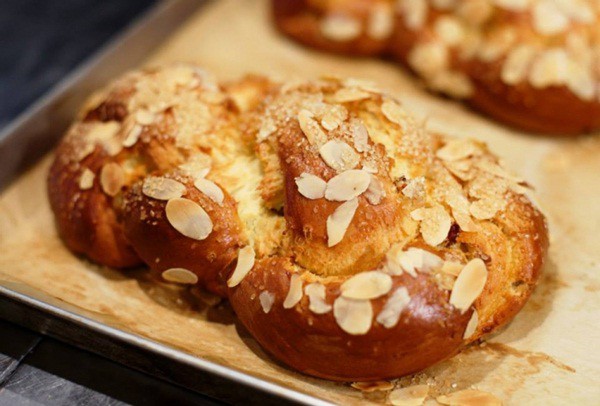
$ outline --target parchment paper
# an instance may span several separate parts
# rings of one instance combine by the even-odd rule
[[[252,72],[287,77],[316,77],[323,73],[372,79],[400,99],[419,117],[428,117],[429,128],[460,136],[483,139],[505,160],[508,167],[525,178],[535,187],[538,203],[547,215],[551,233],[551,248],[541,283],[526,307],[507,328],[484,345],[472,347],[461,354],[418,375],[402,379],[397,385],[428,382],[433,395],[472,387],[494,393],[507,404],[579,405],[600,403],[600,293],[600,137],[596,135],[567,139],[527,135],[501,126],[465,108],[459,103],[428,94],[408,72],[394,64],[376,60],[343,58],[305,49],[278,35],[271,27],[266,0],[225,0],[205,6],[159,48],[148,64],[176,61],[193,61],[215,72],[223,80]],[[150,281],[143,270],[121,272],[97,266],[71,254],[57,237],[46,197],[45,178],[51,157],[47,157],[13,184],[0,198],[0,282],[25,284],[87,311],[107,323],[170,345],[195,355],[322,398],[343,404],[386,401],[387,392],[365,394],[347,385],[304,377],[271,360],[236,322],[227,304],[210,308],[198,303],[189,292]]]

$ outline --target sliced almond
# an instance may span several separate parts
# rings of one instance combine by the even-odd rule
[[[533,26],[538,33],[545,35],[553,35],[558,34],[566,30],[570,24],[569,18],[563,13],[555,1],[548,0],[537,1],[533,6]]]
[[[259,296],[259,300],[264,313],[269,313],[273,305],[275,298],[274,294],[271,293],[267,291],[263,291]]]
[[[447,161],[454,161],[466,158],[470,156],[478,155],[481,151],[480,150],[475,143],[470,140],[466,139],[456,139],[448,142],[445,146],[441,148],[436,152],[436,156],[441,159]]]
[[[371,174],[363,170],[347,170],[332,178],[327,182],[327,186],[325,192],[325,199],[332,201],[349,201],[359,196],[367,190],[371,182]]]
[[[360,157],[350,145],[342,141],[336,140],[331,140],[324,144],[319,151],[320,155],[327,165],[339,172],[352,169],[356,167],[360,161]]]
[[[367,189],[364,193],[365,196],[371,205],[379,205],[386,194],[384,189],[383,184],[375,175],[371,174],[371,180]]]
[[[299,303],[302,298],[303,294],[303,283],[301,278],[299,274],[293,274],[290,280],[290,284],[288,293],[283,303],[283,307],[286,309],[289,309],[293,307],[298,303]]]
[[[259,142],[263,141],[267,138],[277,130],[277,128],[274,121],[269,117],[265,118],[264,117],[258,133],[257,140]]]
[[[305,294],[309,297],[309,310],[317,314],[324,314],[332,310],[332,306],[326,303],[326,291],[325,286],[319,283],[312,283],[307,285],[304,289]]]
[[[333,101],[339,103],[345,103],[358,101],[366,99],[371,97],[371,93],[360,89],[356,87],[345,87],[338,90],[333,96]]]
[[[365,393],[370,393],[378,391],[388,391],[394,388],[394,383],[387,381],[372,381],[370,382],[355,382],[351,384],[352,387]]]
[[[502,401],[492,394],[488,392],[470,389],[449,393],[451,394],[439,396],[435,399],[443,405],[458,406],[502,406]]]
[[[106,194],[110,196],[114,196],[119,193],[121,189],[125,183],[125,174],[122,168],[119,164],[110,162],[112,163],[105,164],[102,168],[100,176],[100,184],[103,190]]]
[[[406,119],[407,115],[405,111],[401,108],[399,104],[394,101],[386,100],[381,106],[381,110],[384,116],[390,121],[401,126],[402,126]]]
[[[131,147],[137,143],[142,132],[142,128],[141,126],[136,124],[129,130],[125,138],[121,144],[125,147]]]
[[[488,160],[480,160],[476,165],[478,169],[491,174],[500,178],[508,180],[515,183],[520,183],[525,182],[521,178],[510,173],[500,165],[496,163],[492,162]]]
[[[186,192],[186,186],[175,180],[169,178],[152,176],[144,179],[142,189],[142,193],[147,196],[159,200],[168,200],[181,197]]]
[[[428,11],[428,0],[398,0],[397,2],[399,11],[403,14],[404,18],[404,22],[409,29],[414,30],[421,29],[425,23],[427,19]]]
[[[349,278],[340,287],[342,297],[353,299],[373,299],[384,295],[388,293],[392,286],[392,278],[387,274],[380,271],[369,271],[359,273]]]
[[[486,220],[494,218],[498,212],[504,208],[506,204],[505,200],[501,198],[484,198],[471,203],[470,208],[470,212],[473,217],[480,220]]]
[[[416,385],[408,387],[395,389],[389,395],[389,400],[392,405],[397,406],[422,406],[428,394],[429,390],[428,385],[423,385]]]
[[[255,258],[255,252],[252,246],[248,245],[240,249],[238,255],[237,263],[235,268],[231,276],[227,282],[228,287],[235,287],[241,282],[254,266]]]
[[[352,127],[352,131],[355,149],[359,152],[365,152],[369,147],[368,143],[369,137],[367,129],[363,123],[359,122],[355,122]]]
[[[148,125],[152,124],[155,120],[155,115],[147,110],[143,109],[137,111],[135,117],[137,123],[141,125]]]
[[[382,40],[388,38],[392,33],[394,26],[394,15],[391,4],[376,3],[374,4],[367,23],[367,35],[372,38],[378,40]]]
[[[501,78],[503,82],[510,85],[514,85],[522,81],[527,78],[528,71],[535,56],[536,51],[534,47],[528,44],[524,44],[516,47],[509,52],[503,64],[501,74]]]
[[[224,205],[223,204],[224,198],[224,194],[221,188],[215,183],[207,179],[200,177],[195,180],[194,185],[197,189],[208,197],[213,201],[220,206]]]
[[[182,268],[171,268],[162,272],[162,278],[170,282],[178,283],[183,284],[195,284],[199,281],[197,275],[190,271],[186,269]]]
[[[327,226],[328,243],[328,247],[336,246],[343,238],[353,218],[358,207],[358,199],[354,198],[338,206],[335,210],[327,219],[326,228]]]
[[[327,137],[319,125],[313,117],[313,113],[303,108],[298,114],[297,118],[301,129],[304,134],[311,145],[320,145],[327,141]]]
[[[447,45],[451,47],[459,45],[463,42],[465,35],[465,30],[461,22],[458,18],[448,15],[437,18],[434,24],[434,30],[438,37]]]
[[[403,250],[401,244],[394,244],[386,254],[386,270],[393,275],[398,275],[405,272],[416,278],[416,271],[429,272],[439,269],[443,266],[443,260],[438,256],[425,250],[419,248],[411,247],[406,250]]]
[[[438,205],[424,210],[422,219],[420,225],[420,230],[424,240],[427,244],[434,247],[442,243],[448,236],[452,223],[452,219],[446,210],[442,206]]]
[[[475,258],[467,263],[456,279],[450,298],[449,303],[462,312],[462,313],[466,312],[479,296],[483,290],[487,279],[487,269],[485,264],[480,258]]]
[[[445,261],[442,266],[441,268],[441,272],[457,277],[465,266],[462,263],[453,261]]]
[[[428,78],[432,77],[441,72],[447,71],[450,60],[450,54],[446,45],[440,41],[428,42],[417,43],[411,50],[408,56],[408,63],[412,69],[424,77]]]
[[[339,327],[347,333],[353,335],[364,335],[369,331],[372,324],[373,312],[372,306],[370,300],[360,300],[350,299],[340,296],[334,302],[333,309],[334,317]]]
[[[477,328],[478,324],[478,315],[477,310],[474,310],[463,335],[463,339],[469,339],[475,332]]]
[[[406,185],[402,190],[402,194],[411,199],[414,199],[422,197],[425,195],[425,178],[421,176],[413,179],[410,179]]]
[[[175,198],[169,200],[166,205],[165,210],[167,219],[172,226],[180,233],[186,237],[198,240],[203,240],[209,236],[213,228],[213,223],[209,216],[201,206],[195,202],[191,200],[183,198]]]
[[[398,323],[402,310],[410,303],[411,298],[406,287],[400,287],[394,291],[394,292],[388,299],[383,308],[376,318],[377,322],[387,328],[392,328]]]
[[[212,158],[208,155],[203,153],[199,153],[193,155],[188,159],[186,163],[179,165],[178,168],[182,173],[194,179],[206,176],[210,171],[211,167],[211,162]]]
[[[347,109],[340,105],[331,106],[323,116],[321,120],[321,124],[327,131],[332,131],[339,127],[343,121],[347,118],[348,114]]]
[[[309,199],[317,199],[325,197],[325,191],[327,186],[326,182],[317,176],[307,173],[303,173],[298,177],[294,179],[298,188],[299,193],[303,196]]]
[[[320,28],[321,34],[326,38],[333,41],[341,42],[353,40],[361,34],[361,22],[358,20],[342,14],[332,14],[327,16],[321,21]]]
[[[91,188],[92,188],[95,177],[95,175],[89,168],[85,168],[82,173],[79,180],[79,188],[82,190],[87,190]]]

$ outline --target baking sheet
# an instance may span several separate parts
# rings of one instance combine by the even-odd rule
[[[152,65],[173,61],[195,62],[213,71],[222,79],[234,78],[245,73],[265,73],[284,78],[315,77],[323,73],[374,79],[385,89],[399,98],[419,117],[428,117],[428,127],[454,135],[483,139],[505,160],[507,166],[527,179],[536,189],[537,201],[548,217],[551,235],[551,248],[541,283],[526,307],[508,327],[486,344],[473,347],[453,358],[415,376],[402,379],[398,385],[429,382],[433,395],[472,387],[494,393],[507,404],[598,404],[600,397],[600,330],[598,326],[600,305],[600,136],[594,135],[572,139],[550,138],[523,134],[496,124],[454,102],[427,94],[406,71],[389,62],[363,59],[348,59],[305,49],[277,35],[269,23],[267,0],[221,0],[204,7],[162,45],[146,63]],[[0,197],[0,280],[16,289],[27,286],[72,305],[94,319],[273,383],[330,401],[345,404],[386,402],[386,392],[363,393],[345,385],[301,376],[270,359],[236,321],[227,304],[212,308],[195,304],[188,293],[149,281],[142,269],[123,273],[92,264],[72,255],[57,238],[45,191],[45,178],[51,157],[46,157],[12,184]]]

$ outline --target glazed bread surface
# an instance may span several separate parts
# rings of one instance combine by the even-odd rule
[[[481,142],[431,133],[395,100],[370,83],[352,79],[333,79],[280,83],[254,76],[220,84],[201,68],[182,64],[142,70],[125,75],[91,98],[60,144],[48,178],[49,196],[59,232],[70,249],[102,264],[122,269],[143,264],[167,282],[195,285],[229,299],[238,318],[268,353],[300,372],[333,380],[364,381],[391,378],[419,371],[460,351],[464,346],[506,325],[523,306],[536,285],[547,246],[545,219],[524,194],[525,182],[506,171],[500,162]]]
[[[328,51],[361,56],[386,56],[398,59],[419,76],[430,89],[465,101],[475,108],[502,122],[529,131],[553,134],[577,134],[600,129],[600,3],[594,0],[285,0],[273,0],[274,23],[284,33],[309,46]]]

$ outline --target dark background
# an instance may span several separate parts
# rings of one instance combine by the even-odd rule
[[[153,4],[157,0],[0,0],[0,130],[73,69]],[[4,321],[0,320],[0,406],[41,405],[117,405],[125,403],[146,405],[177,404],[218,404],[211,399],[132,370],[93,354],[78,349]]]

